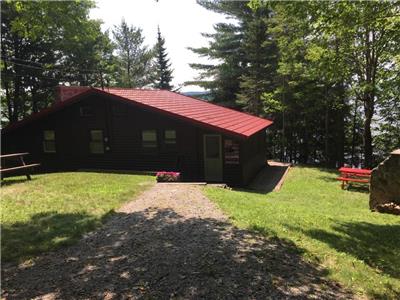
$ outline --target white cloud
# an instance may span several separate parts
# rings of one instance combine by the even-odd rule
[[[190,68],[189,63],[207,63],[207,59],[199,57],[186,48],[189,47],[199,47],[208,45],[207,39],[200,35],[203,32],[213,32],[213,24],[220,22],[225,20],[224,16],[209,11],[197,4],[195,0],[159,0],[158,2],[154,0],[97,0],[97,7],[91,11],[90,18],[101,19],[104,23],[101,29],[105,30],[119,24],[124,17],[128,24],[142,28],[146,43],[149,45],[154,45],[156,41],[158,24],[166,41],[166,45],[172,65],[174,69],[174,76],[173,85],[181,84],[186,81],[194,80],[198,72]],[[183,87],[182,91],[195,90],[201,90],[201,88],[192,86]]]

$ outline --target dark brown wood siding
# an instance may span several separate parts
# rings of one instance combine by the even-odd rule
[[[241,157],[242,175],[242,184],[247,185],[261,169],[265,166],[266,162],[266,134],[264,129],[251,137],[242,143],[241,148],[241,152],[240,159]]]

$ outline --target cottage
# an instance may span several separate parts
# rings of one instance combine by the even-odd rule
[[[56,170],[101,169],[158,171],[162,170],[180,171],[184,181],[202,180],[210,182],[223,182],[233,185],[246,185],[265,164],[266,140],[265,142],[266,128],[271,125],[272,121],[250,115],[166,90],[156,90],[109,88],[104,89],[84,87],[59,87],[58,97],[54,105],[3,129],[2,134],[2,153],[19,152],[29,152],[31,160],[40,162],[43,171]]]

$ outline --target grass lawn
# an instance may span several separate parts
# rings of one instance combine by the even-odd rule
[[[296,167],[290,170],[286,181],[280,191],[267,194],[262,194],[246,191],[231,191],[218,188],[206,188],[206,193],[209,198],[214,200],[231,218],[236,226],[247,228],[261,232],[267,236],[288,240],[293,243],[298,250],[302,252],[305,259],[321,265],[327,269],[329,277],[341,283],[360,295],[366,295],[371,298],[394,299],[400,299],[400,216],[372,213],[368,207],[369,194],[365,192],[354,190],[344,191],[340,189],[340,183],[335,180],[336,172],[314,168]]]
[[[154,179],[150,176],[138,175],[93,173],[89,172],[72,172],[68,173],[56,173],[40,175],[34,175],[32,181],[26,181],[24,177],[5,178],[1,190],[2,261],[21,261],[46,251],[53,250],[61,246],[74,243],[85,233],[92,230],[102,223],[105,217],[124,202],[131,199],[145,188],[149,187]]]

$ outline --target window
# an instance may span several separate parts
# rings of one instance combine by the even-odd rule
[[[46,153],[54,153],[56,152],[55,137],[55,131],[53,130],[45,130],[43,133],[43,151]]]
[[[92,107],[88,106],[83,106],[81,107],[80,108],[80,116],[82,117],[86,117],[93,116],[93,112]]]
[[[95,154],[103,154],[104,152],[104,144],[103,131],[101,130],[91,130],[90,133],[90,153]]]
[[[142,133],[142,146],[146,148],[156,148],[157,146],[157,131],[155,130],[143,130]]]
[[[175,145],[176,143],[176,131],[174,130],[165,130],[164,133],[164,143],[168,145]]]

